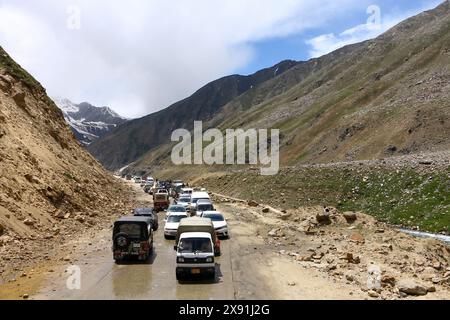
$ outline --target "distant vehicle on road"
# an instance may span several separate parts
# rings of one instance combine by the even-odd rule
[[[186,213],[187,215],[186,207],[185,207],[181,205],[176,204],[174,205],[170,205],[167,211],[166,216],[166,220],[168,216],[173,213]]]
[[[184,187],[185,188],[181,188],[180,191],[180,196],[185,195],[190,195],[192,194],[194,190],[192,188]]]
[[[191,215],[196,215],[197,203],[200,199],[206,200],[210,200],[210,197],[208,193],[206,192],[192,192],[190,203],[188,209]]]
[[[134,181],[136,184],[140,184],[142,180],[141,177],[136,177],[135,176]]]
[[[181,180],[174,180],[173,182],[172,180],[171,191],[171,195],[173,198],[177,198],[181,190],[185,185],[183,181]]]
[[[188,218],[188,216],[186,212],[171,212],[173,213],[169,214],[166,220],[164,228],[164,235],[165,239],[169,239],[170,237],[174,237],[176,236],[179,224],[182,219]]]
[[[166,189],[159,189],[153,195],[154,209],[157,213],[159,211],[168,209],[170,203],[169,195]]]
[[[149,194],[152,194],[152,190],[153,186],[152,182],[151,184],[147,182],[143,189],[144,191],[145,192]]]
[[[210,199],[199,199],[197,202],[196,212],[196,216],[201,216],[204,211],[213,211],[215,210],[213,205]]]
[[[187,208],[188,208],[191,197],[189,195],[185,195],[179,198],[179,199],[175,201],[176,204],[181,205],[187,210]]]
[[[130,256],[137,257],[139,260],[144,261],[148,260],[153,250],[153,232],[151,219],[147,217],[141,217],[127,216],[115,221],[113,231],[113,244],[112,248],[114,261],[118,262]]]
[[[147,217],[151,219],[152,225],[152,229],[155,231],[157,231],[159,227],[158,216],[155,211],[151,208],[137,208],[133,210],[133,214],[134,216]]]
[[[204,218],[210,218],[213,223],[216,232],[219,237],[229,238],[229,235],[228,224],[222,213],[215,211],[206,211],[202,213],[201,217]]]

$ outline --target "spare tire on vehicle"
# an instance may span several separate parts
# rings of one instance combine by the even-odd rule
[[[130,243],[130,240],[128,234],[122,232],[117,234],[116,234],[114,238],[114,244],[119,248],[123,249],[128,247]]]

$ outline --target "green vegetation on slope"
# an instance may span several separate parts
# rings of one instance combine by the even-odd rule
[[[39,83],[27,72],[19,65],[4,51],[2,47],[0,47],[0,68],[5,68],[8,74],[12,75],[15,79],[20,81],[30,89],[33,90],[41,87]]]
[[[264,177],[255,172],[243,172],[218,178],[204,180],[201,184],[214,191],[241,198],[254,200],[283,208],[292,208],[317,205],[334,206],[343,211],[361,211],[388,223],[408,227],[418,227],[422,230],[433,232],[450,232],[450,170],[438,171],[430,173],[419,173],[410,169],[400,169],[396,170],[375,168],[326,168],[313,167],[309,168],[283,169],[278,175],[271,177]]]

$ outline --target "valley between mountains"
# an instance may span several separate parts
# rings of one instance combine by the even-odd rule
[[[250,75],[231,75],[211,82],[184,99],[162,110],[139,119],[125,119],[107,107],[98,108],[88,103],[75,103],[63,98],[50,98],[45,88],[0,47],[0,299],[306,299],[372,299],[383,300],[450,299],[450,1],[446,0],[437,7],[406,20],[374,39],[344,47],[319,58],[303,61],[286,60]],[[191,186],[208,191],[215,206],[228,219],[231,237],[222,241],[223,254],[216,259],[217,277],[212,281],[176,282],[175,271],[177,262],[173,241],[165,239],[162,230],[154,232],[154,251],[147,262],[115,264],[112,255],[112,231],[114,220],[128,215],[137,207],[154,205],[153,198],[128,177],[139,179],[151,176],[159,180],[182,180]],[[231,128],[280,129],[280,170],[275,176],[261,176],[259,165],[173,165],[171,132],[181,128],[191,131],[196,120],[203,121],[204,129],[217,128],[221,132]],[[81,270],[81,288],[72,291],[67,285],[73,265]],[[158,212],[162,229],[166,213]]]

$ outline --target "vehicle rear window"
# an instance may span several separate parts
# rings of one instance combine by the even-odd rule
[[[200,200],[211,200],[208,198],[194,198],[192,201],[192,203],[196,203]]]
[[[186,212],[186,209],[182,206],[171,206],[168,211],[173,212]]]
[[[168,217],[167,222],[174,223],[180,222],[183,219],[187,217],[188,216],[176,215],[172,215]]]
[[[197,210],[200,211],[208,211],[213,210],[213,205],[211,204],[199,204]]]
[[[125,233],[129,236],[132,237],[141,237],[142,232],[140,224],[132,223],[123,223],[118,226],[118,232]]]
[[[151,215],[153,210],[150,208],[139,208],[134,210],[134,215],[143,215],[141,216],[147,215]]]
[[[206,218],[210,218],[213,221],[224,221],[224,217],[220,214],[208,214],[203,216]]]

